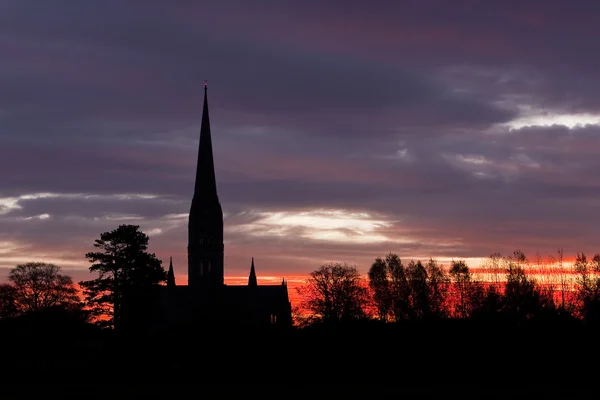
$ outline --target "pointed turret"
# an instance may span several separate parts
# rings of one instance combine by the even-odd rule
[[[204,98],[194,192],[190,211],[188,229],[188,285],[197,288],[203,288],[210,292],[223,286],[224,282],[224,275],[223,214],[217,193],[209,115],[207,95],[207,85],[205,81],[204,90]]]
[[[174,288],[176,285],[175,279],[173,266],[172,261],[172,257],[170,257],[170,263],[167,276],[167,287],[172,288]]]
[[[253,256],[252,259],[250,273],[248,281],[248,286],[252,287],[256,287],[257,285],[257,281]]]

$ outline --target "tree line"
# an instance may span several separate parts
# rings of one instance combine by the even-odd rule
[[[18,265],[9,272],[8,282],[0,284],[0,320],[18,317],[60,312],[62,316],[66,314],[85,323],[93,323],[99,327],[118,328],[121,321],[124,296],[129,290],[164,284],[168,276],[156,254],[147,252],[149,237],[136,225],[121,225],[116,229],[103,233],[93,244],[97,251],[88,252],[84,257],[92,264],[88,270],[98,276],[94,279],[78,282],[80,289],[76,287],[71,277],[62,273],[61,268],[51,263],[33,262]]]
[[[419,320],[463,319],[511,321],[515,322],[533,320],[582,320],[591,324],[600,323],[600,253],[590,259],[583,253],[578,253],[572,267],[572,280],[567,277],[563,267],[563,251],[558,249],[558,257],[549,260],[558,268],[547,267],[537,258],[537,264],[530,261],[521,250],[515,250],[511,255],[504,257],[498,253],[492,254],[484,267],[489,279],[477,278],[464,260],[453,260],[447,268],[430,258],[427,262],[411,260],[406,263],[396,254],[392,253],[375,259],[366,277],[360,275],[356,267],[343,263],[325,264],[310,274],[305,284],[297,289],[302,303],[294,310],[297,323],[304,326],[316,323],[337,323],[373,319],[388,323]],[[536,279],[530,271],[541,273],[542,279]],[[553,274],[557,276],[551,281],[547,278]]]
[[[540,259],[530,260],[518,249],[508,256],[493,253],[484,265],[485,276],[474,274],[464,260],[455,260],[445,267],[433,259],[403,261],[397,254],[391,253],[375,259],[365,276],[360,274],[356,267],[343,263],[325,264],[310,273],[304,285],[297,289],[301,302],[294,312],[297,325],[305,326],[317,323],[337,323],[361,320],[376,320],[386,323],[421,320],[464,319],[491,319],[511,321],[542,319],[577,319],[592,323],[600,322],[600,253],[589,259],[584,253],[578,253],[572,268],[572,280],[563,272],[564,257],[561,249],[550,261],[557,269],[548,268]],[[85,257],[91,265],[89,271],[97,276],[93,279],[78,282],[78,289],[71,277],[62,273],[61,268],[51,263],[33,262],[18,265],[9,272],[8,282],[0,284],[0,320],[58,310],[84,321],[108,328],[119,328],[123,317],[123,303],[126,292],[166,284],[167,274],[156,255],[148,252],[149,237],[136,225],[121,225],[116,229],[103,233],[94,242],[95,251],[88,252]],[[531,271],[541,273],[541,279],[535,278]],[[547,276],[555,276],[555,281],[548,281]]]

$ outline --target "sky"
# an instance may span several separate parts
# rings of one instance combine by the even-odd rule
[[[600,53],[599,48],[600,2],[581,0],[479,1],[475,0],[361,1],[356,0],[200,1],[49,0],[41,2],[0,0],[0,280],[17,264],[30,261],[54,262],[77,279],[91,278],[85,256],[101,233],[125,224],[137,224],[150,238],[149,249],[167,265],[172,255],[178,283],[184,283],[187,270],[187,216],[192,198],[204,84],[207,79],[217,184],[225,223],[225,274],[230,277],[247,277],[252,256],[259,277],[302,276],[329,262],[345,262],[365,273],[375,258],[394,251],[403,259],[472,260],[472,266],[492,253],[508,254],[518,248],[528,255],[599,251],[600,197]]]

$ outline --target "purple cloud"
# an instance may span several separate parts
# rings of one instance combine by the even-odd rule
[[[86,271],[84,256],[100,233],[123,223],[139,223],[151,236],[151,246],[164,261],[172,255],[179,274],[185,271],[186,225],[193,184],[204,78],[209,80],[209,98],[219,192],[226,216],[226,273],[244,276],[250,257],[255,256],[263,273],[276,275],[306,273],[327,260],[348,261],[366,269],[374,257],[394,250],[404,257],[484,257],[495,251],[509,252],[518,247],[528,253],[552,253],[560,246],[567,252],[595,252],[596,213],[600,140],[599,56],[595,49],[600,4],[584,1],[481,2],[466,0],[451,3],[438,1],[380,2],[374,7],[358,1],[204,2],[142,2],[92,1],[80,4],[59,0],[34,7],[10,0],[0,6],[0,183],[0,267],[7,268],[31,258],[54,260],[75,271]]]

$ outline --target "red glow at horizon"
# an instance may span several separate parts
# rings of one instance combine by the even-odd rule
[[[562,269],[555,261],[554,265],[550,263],[544,263],[538,265],[531,261],[523,267],[527,275],[535,280],[542,286],[552,285],[553,280],[556,285],[560,283],[559,279],[564,278],[572,285],[573,280],[577,274],[573,267],[572,263],[576,257],[568,258],[564,257]],[[288,289],[288,295],[293,308],[300,306],[301,299],[298,293],[297,289],[305,284],[309,274],[301,275],[283,275],[259,276],[257,278],[258,285],[281,285],[284,279]],[[479,265],[478,267],[470,267],[470,270],[476,280],[483,281],[494,281],[493,276],[496,275],[503,281],[506,274],[505,268],[501,265],[496,269]],[[248,276],[224,276],[225,285],[248,285]],[[176,275],[176,281],[178,285],[183,285],[187,284],[187,274]],[[76,280],[73,285],[81,292],[81,288]],[[363,277],[367,280],[366,273]]]
[[[258,285],[281,285],[284,279],[288,289],[289,300],[292,304],[292,307],[296,307],[300,305],[300,298],[297,291],[297,288],[305,284],[306,279],[308,278],[308,275],[297,275],[265,276],[258,276],[257,281]],[[226,285],[240,285],[244,286],[248,284],[248,276],[225,276],[224,281]],[[176,275],[175,278],[177,285],[187,285],[187,275]]]
[[[269,276],[265,277],[257,277],[257,281],[258,285],[281,285],[284,278],[288,289],[288,296],[293,308],[299,306],[301,300],[296,289],[305,284],[305,281],[308,275],[305,276],[291,275],[292,276],[276,277]],[[225,277],[225,284],[230,285],[248,285],[248,277]]]

